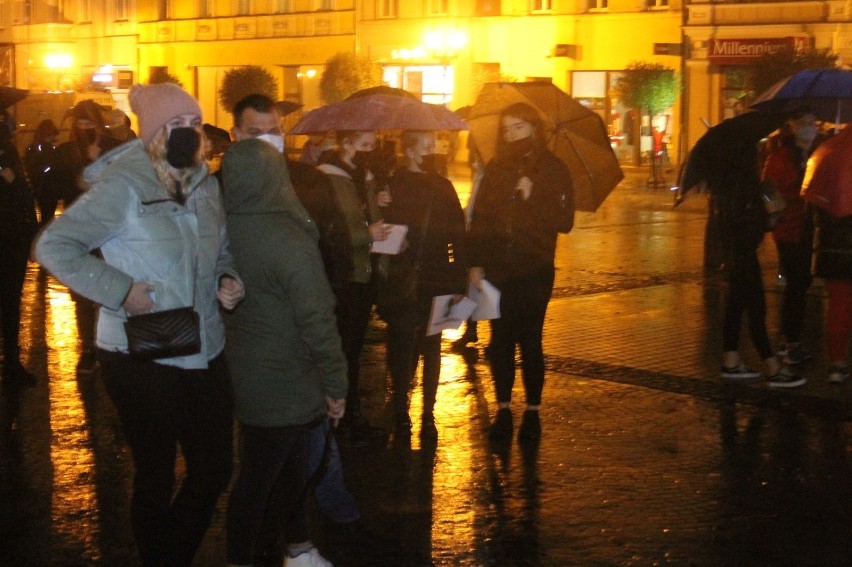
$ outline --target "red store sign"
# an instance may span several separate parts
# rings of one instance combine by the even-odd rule
[[[762,55],[774,53],[782,49],[800,50],[806,48],[811,41],[806,37],[790,37],[778,38],[711,38],[707,57],[711,64],[724,65],[746,65],[756,62]]]

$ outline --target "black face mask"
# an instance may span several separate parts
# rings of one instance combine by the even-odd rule
[[[373,151],[356,151],[355,155],[351,159],[352,163],[357,167],[361,169],[368,169],[368,168],[373,157]]]
[[[191,127],[181,127],[173,129],[170,133],[167,144],[167,151],[166,158],[169,164],[174,167],[179,169],[192,166],[195,162],[198,151],[200,147],[201,140],[199,132],[195,129]]]
[[[443,170],[443,166],[445,161],[445,156],[438,154],[427,154],[422,156],[422,163],[418,165],[423,172],[435,174],[439,173]]]
[[[77,132],[80,143],[86,146],[89,146],[95,143],[97,136],[97,132],[95,128],[87,128],[83,129],[78,129]]]
[[[505,146],[508,154],[512,156],[520,157],[526,155],[534,149],[534,143],[532,135],[524,138],[507,142]]]

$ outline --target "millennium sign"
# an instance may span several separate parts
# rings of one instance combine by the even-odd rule
[[[784,49],[800,50],[806,48],[810,40],[805,37],[783,37],[781,38],[712,38],[709,46],[708,59],[711,63],[721,65],[744,65],[754,63],[764,55],[771,54]]]

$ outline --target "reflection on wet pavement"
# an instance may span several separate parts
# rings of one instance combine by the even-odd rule
[[[410,413],[414,427],[409,445],[389,436],[371,446],[340,445],[348,485],[358,500],[365,523],[381,542],[385,552],[376,560],[362,561],[339,541],[333,526],[312,509],[316,543],[337,565],[424,566],[708,565],[848,565],[852,550],[852,479],[848,414],[823,412],[829,401],[848,409],[849,392],[844,387],[825,394],[817,383],[793,395],[767,393],[764,387],[727,388],[717,380],[719,283],[700,272],[703,212],[696,204],[678,218],[647,205],[648,194],[633,190],[593,215],[580,217],[576,232],[560,243],[557,284],[546,325],[547,382],[542,417],[544,433],[539,445],[490,444],[484,434],[496,404],[484,351],[489,325],[481,324],[478,346],[460,355],[449,347],[460,332],[445,332],[441,379],[435,411],[439,434],[437,444],[420,441],[422,395],[419,382],[412,391]],[[97,375],[75,377],[79,346],[72,303],[65,288],[31,265],[27,276],[22,334],[26,364],[39,378],[35,387],[19,389],[4,383],[0,397],[0,566],[139,566],[127,517],[133,468],[116,416]],[[370,330],[363,363],[364,410],[372,421],[391,432],[392,417],[384,357],[384,326],[376,319]],[[196,561],[196,566],[224,566],[224,498]],[[513,406],[517,426],[523,409],[523,391],[518,380]],[[817,311],[808,335],[820,339],[821,315]],[[771,312],[778,298],[769,293]],[[768,279],[775,265],[765,264]]]

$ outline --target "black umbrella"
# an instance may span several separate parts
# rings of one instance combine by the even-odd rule
[[[29,91],[7,86],[0,86],[0,111],[2,111],[22,100],[28,96]]]
[[[276,101],[274,105],[276,109],[282,117],[286,116],[302,108],[304,105],[295,102],[284,100]]]
[[[757,143],[781,126],[785,119],[783,114],[756,112],[746,112],[735,117],[727,119],[709,129],[694,145],[681,171],[677,201],[682,201],[688,191],[703,182],[713,191],[724,190],[729,179],[744,168],[757,167],[757,163],[751,163],[755,155],[754,149]]]

